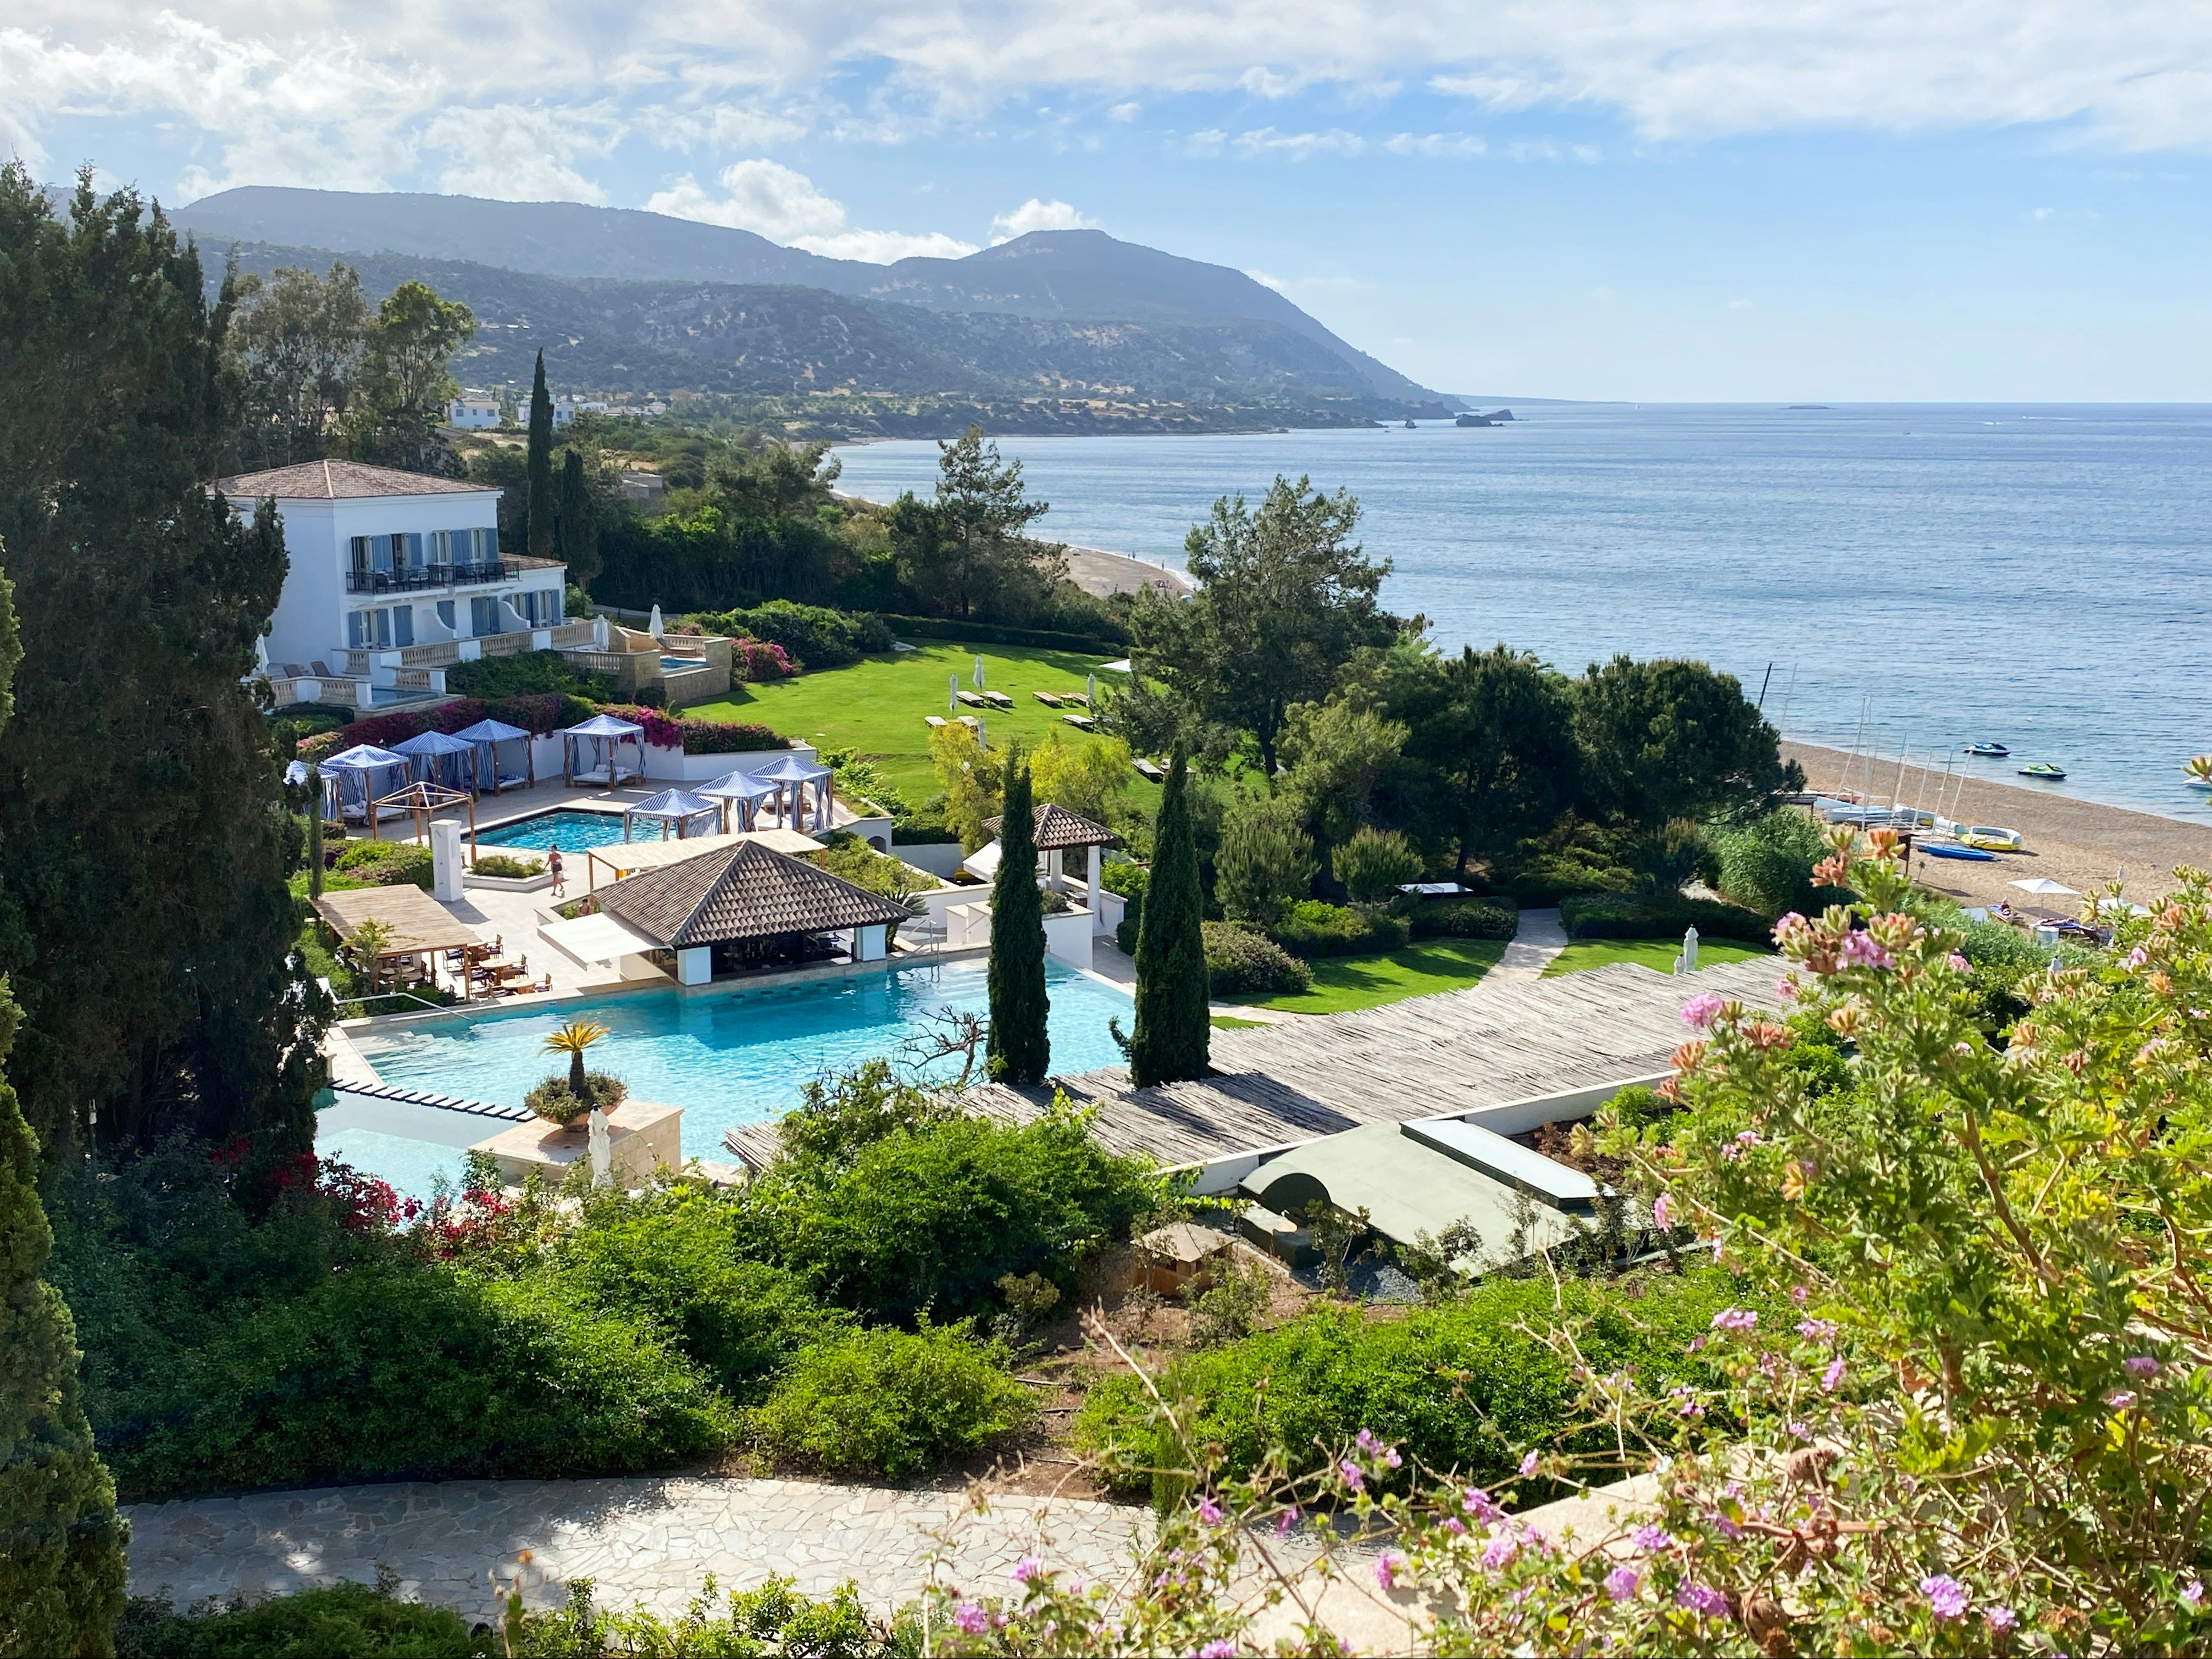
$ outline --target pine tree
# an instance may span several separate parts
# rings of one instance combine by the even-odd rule
[[[528,423],[525,550],[530,556],[550,559],[555,556],[555,532],[557,507],[551,459],[553,416],[541,348],[537,356]]]
[[[314,988],[293,960],[301,918],[286,883],[300,845],[280,789],[270,726],[246,689],[258,635],[283,591],[288,555],[273,503],[229,503],[209,488],[235,436],[235,395],[224,366],[228,298],[210,302],[200,260],[173,228],[127,191],[102,199],[84,182],[61,215],[19,165],[0,170],[0,384],[22,392],[0,399],[0,535],[22,630],[15,716],[0,732],[0,957],[22,1015],[9,1073],[22,1112],[51,1161],[78,1151],[94,1110],[103,1142],[132,1142],[180,1130],[217,1139],[268,1130],[271,1150],[307,1150],[321,1068]],[[129,941],[125,950],[87,949],[91,940]]]
[[[40,1277],[51,1252],[52,1235],[37,1192],[39,1146],[3,1072],[0,1072],[0,1655],[103,1655],[112,1652],[112,1627],[124,1601],[125,1528],[116,1513],[112,1482],[99,1460],[78,1395],[78,1353],[68,1309],[58,1292]],[[8,720],[19,649],[8,581],[0,575],[0,726]],[[0,977],[0,1063],[4,1063],[20,1024],[20,1011]]]
[[[1036,879],[1037,853],[1030,769],[1016,751],[1008,753],[1005,805],[1000,831],[1000,860],[993,887],[988,986],[990,1015],[988,1048],[990,1074],[1002,1082],[1036,1084],[1045,1077],[1049,1064],[1048,999],[1046,983],[1042,900]]]
[[[567,567],[566,580],[585,590],[603,568],[599,556],[595,507],[586,480],[581,453],[572,447],[566,452],[560,483],[556,547],[556,555]]]
[[[1201,927],[1203,908],[1195,842],[1188,800],[1188,759],[1180,744],[1174,753],[1156,821],[1154,858],[1139,915],[1134,1030],[1128,1053],[1133,1079],[1139,1087],[1203,1077],[1209,1068],[1208,981]]]

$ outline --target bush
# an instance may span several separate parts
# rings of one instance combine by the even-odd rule
[[[734,636],[748,636],[778,647],[797,665],[787,672],[830,668],[858,662],[865,654],[890,651],[895,641],[890,629],[881,617],[867,613],[854,614],[784,600],[773,600],[750,609],[700,614],[690,619],[707,631]]]
[[[334,862],[333,868],[380,885],[392,886],[412,883],[428,892],[434,884],[433,858],[430,849],[409,843],[379,840],[350,842]]]
[[[1772,919],[1791,910],[1814,915],[1832,900],[1815,890],[1813,867],[1829,854],[1820,826],[1804,811],[1782,806],[1741,829],[1715,829],[1707,835],[1719,860],[1719,889],[1730,898]]]
[[[1693,924],[1703,936],[1730,939],[1761,945],[1771,943],[1771,926],[1769,919],[1742,907],[1711,900],[1605,894],[1585,894],[1567,896],[1560,901],[1561,922],[1571,939],[1635,939],[1675,938]]]
[[[567,1127],[574,1125],[595,1108],[604,1112],[613,1110],[627,1095],[626,1085],[618,1079],[604,1073],[590,1072],[586,1074],[586,1093],[580,1098],[573,1092],[566,1073],[546,1079],[526,1093],[524,1105],[540,1118]]]
[[[532,878],[544,873],[547,866],[542,859],[526,859],[502,854],[478,854],[474,863],[472,873],[494,878],[522,880]]]
[[[537,734],[544,735],[587,720],[598,711],[592,703],[572,694],[528,694],[489,703],[483,711],[483,715]],[[475,721],[461,721],[452,729],[459,730]]]
[[[790,740],[766,726],[748,723],[685,720],[681,722],[681,744],[685,754],[715,755],[782,750],[791,747]]]
[[[1293,902],[1310,891],[1316,867],[1312,839],[1298,823],[1287,802],[1264,796],[1243,799],[1226,817],[1215,859],[1215,893],[1221,908],[1231,919],[1267,926],[1276,922]]]
[[[1394,897],[1401,885],[1419,881],[1422,872],[1422,861],[1409,841],[1402,834],[1364,827],[1334,850],[1331,871],[1356,902],[1378,902]]]
[[[801,671],[779,644],[744,637],[732,642],[732,667],[737,679],[747,683],[775,682],[792,677]]]
[[[1407,915],[1412,937],[1418,939],[1437,937],[1510,940],[1517,934],[1518,908],[1512,897],[1503,896],[1430,899],[1416,902]]]
[[[761,1179],[750,1213],[763,1234],[754,1251],[806,1276],[822,1297],[878,1321],[908,1321],[925,1308],[961,1316],[993,1308],[1000,1279],[1041,1272],[1065,1292],[1073,1291],[1080,1264],[1093,1249],[1125,1237],[1131,1222],[1158,1201],[1154,1182],[1140,1162],[1106,1152],[1073,1114],[1054,1113],[1020,1127],[966,1116],[891,1129],[838,1164],[787,1156]]]
[[[1149,880],[1149,867],[1132,862],[1123,860],[1107,863],[1103,866],[1100,881],[1102,890],[1117,894],[1124,899],[1123,916],[1115,932],[1115,945],[1125,955],[1134,956],[1139,928],[1144,896]]]
[[[1389,911],[1358,907],[1342,907],[1310,899],[1292,906],[1281,921],[1268,930],[1269,936],[1286,951],[1302,958],[1383,953],[1405,947],[1412,933],[1407,918]]]
[[[802,1462],[829,1473],[872,1473],[904,1480],[1034,1422],[1036,1409],[1026,1389],[1006,1373],[1012,1356],[1000,1345],[977,1343],[964,1322],[939,1328],[925,1322],[915,1333],[882,1328],[854,1331],[803,1348],[750,1422],[762,1449],[780,1459]]]
[[[921,617],[893,615],[881,618],[896,636],[1022,646],[1091,654],[1119,654],[1126,650],[1130,641],[1127,629],[1101,615],[1093,632],[1079,634],[946,617]]]
[[[236,1656],[280,1656],[284,1659],[471,1659],[497,1651],[489,1635],[477,1636],[468,1620],[449,1608],[397,1599],[394,1580],[374,1588],[346,1582],[245,1604],[178,1613],[167,1598],[133,1597],[114,1630],[117,1659],[235,1659]]]
[[[1413,1310],[1401,1321],[1370,1322],[1358,1308],[1328,1308],[1233,1344],[1177,1360],[1159,1380],[1164,1397],[1182,1405],[1192,1443],[1219,1446],[1227,1474],[1249,1475],[1273,1450],[1297,1473],[1324,1467],[1330,1453],[1364,1429],[1401,1449],[1406,1459],[1483,1486],[1508,1474],[1528,1447],[1602,1440],[1604,1431],[1572,1435],[1578,1389],[1563,1358],[1520,1324],[1540,1330],[1564,1321],[1547,1279],[1492,1279],[1450,1304]],[[1707,1271],[1608,1285],[1569,1279],[1559,1291],[1565,1319],[1590,1315],[1595,1324],[1580,1336],[1585,1358],[1599,1372],[1632,1366],[1642,1386],[1662,1389],[1670,1379],[1707,1381],[1710,1370],[1687,1351],[1719,1309],[1742,1304],[1743,1289],[1726,1273]],[[1126,1494],[1152,1485],[1152,1469],[1176,1466],[1179,1455],[1138,1379],[1116,1375],[1094,1389],[1075,1421],[1077,1446],[1100,1457],[1107,1481]]]
[[[528,695],[570,695],[596,702],[610,701],[615,695],[615,684],[611,677],[581,670],[559,652],[546,649],[458,663],[446,669],[446,685],[452,693],[488,700]]]
[[[1305,964],[1255,929],[1234,922],[1206,922],[1202,924],[1210,994],[1218,997],[1244,993],[1293,994],[1310,990],[1312,983],[1311,973]]]

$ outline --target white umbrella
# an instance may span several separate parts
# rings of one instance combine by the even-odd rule
[[[957,676],[956,672],[949,675],[948,714],[957,714]]]
[[[975,657],[972,678],[974,686],[978,689],[983,688],[986,682],[984,659],[979,654]]]
[[[982,717],[977,717],[976,732],[980,749],[988,749],[987,720]]]
[[[2009,884],[2027,893],[2046,896],[2079,896],[2077,891],[2048,878],[2014,880]]]
[[[1130,673],[1133,672],[1131,659],[1126,658],[1101,664],[1103,671],[1125,673]]]
[[[647,631],[657,639],[662,635],[664,629],[664,620],[660,606],[656,603],[652,606]]]
[[[1096,675],[1094,672],[1087,676],[1086,684],[1086,701],[1095,708],[1097,696]]]

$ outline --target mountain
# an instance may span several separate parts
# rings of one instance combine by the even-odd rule
[[[1036,232],[959,259],[911,258],[887,265],[830,258],[780,246],[756,234],[647,212],[563,203],[515,203],[471,198],[249,186],[219,192],[171,212],[172,222],[211,244],[242,242],[363,255],[390,253],[554,276],[650,283],[794,286],[949,313],[989,313],[1071,322],[1262,324],[1303,337],[1341,362],[1363,395],[1388,403],[1437,404],[1438,396],[1344,342],[1284,296],[1238,271],[1121,241],[1097,230]]]

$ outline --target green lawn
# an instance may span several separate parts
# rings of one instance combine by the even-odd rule
[[[1327,1014],[1375,1006],[1411,997],[1464,988],[1475,983],[1502,957],[1504,941],[1437,939],[1385,955],[1319,959],[1310,963],[1314,981],[1311,990],[1302,994],[1237,997],[1222,1000],[1298,1013]]]
[[[1544,976],[1549,977],[1629,962],[1668,975],[1681,948],[1679,938],[1657,940],[1596,939],[1571,943],[1544,969]],[[1698,961],[1700,969],[1723,963],[1732,963],[1771,954],[1761,947],[1730,940],[1700,940]]]
[[[1230,1030],[1261,1029],[1268,1023],[1223,1016],[1214,1016],[1210,1018],[1209,1024],[1213,1030]]]
[[[915,805],[939,792],[929,759],[927,715],[948,715],[948,678],[957,672],[962,690],[970,690],[973,663],[979,654],[985,660],[986,690],[1006,692],[1016,700],[1009,710],[982,709],[960,705],[957,713],[981,717],[994,750],[1014,738],[1032,747],[1055,728],[1074,740],[1091,740],[1062,721],[1062,712],[1036,702],[1031,692],[1081,693],[1088,674],[1109,658],[1030,647],[917,641],[917,649],[781,682],[737,686],[729,697],[684,708],[686,717],[765,724],[787,737],[821,745],[852,747],[876,763]],[[1130,782],[1139,790],[1153,788],[1133,773]]]

